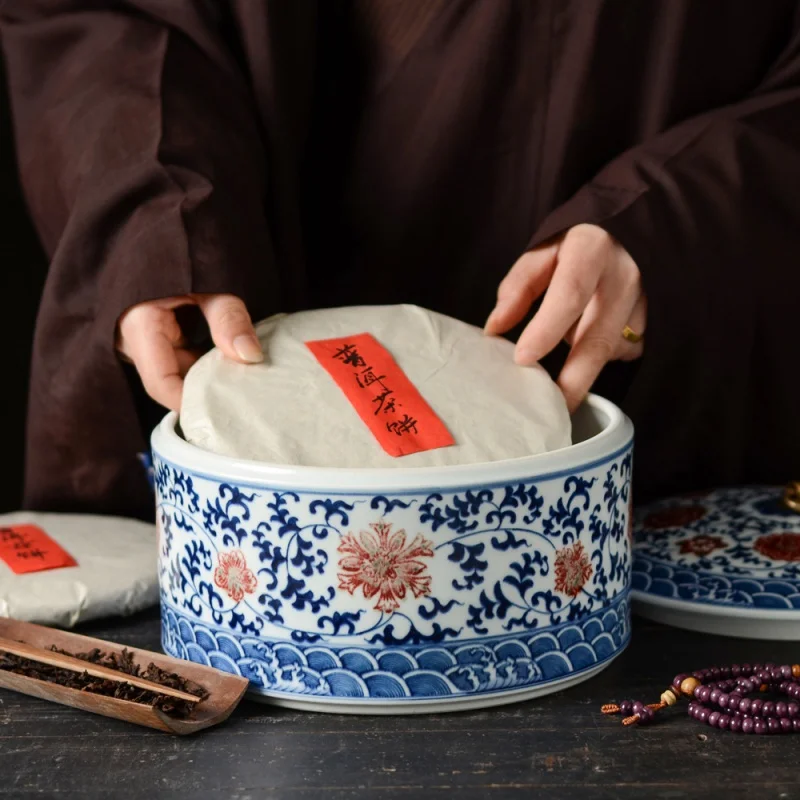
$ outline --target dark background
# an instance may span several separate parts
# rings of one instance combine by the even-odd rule
[[[0,60],[0,211],[0,301],[3,311],[2,337],[4,342],[1,367],[0,438],[3,466],[0,476],[0,512],[19,509],[21,504],[23,468],[25,411],[28,392],[29,367],[34,324],[47,267],[47,260],[28,216],[17,175],[5,74]]]

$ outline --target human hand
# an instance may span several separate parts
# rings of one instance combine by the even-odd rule
[[[497,303],[484,328],[488,334],[502,334],[513,328],[525,317],[534,301],[544,294],[541,306],[518,339],[515,352],[516,363],[532,366],[546,356],[562,340],[567,341],[571,349],[558,380],[570,411],[574,411],[581,403],[605,365],[612,360],[632,360],[641,356],[644,343],[629,340],[642,336],[646,326],[646,300],[638,267],[626,250],[603,229],[594,225],[582,224],[572,228],[556,242],[525,253],[517,261],[499,286]],[[633,335],[623,336],[626,326]]]
[[[184,376],[200,354],[189,349],[176,315],[176,309],[186,306],[197,306],[207,321],[214,344],[228,357],[240,363],[257,363],[263,361],[263,354],[249,315],[243,301],[233,295],[211,294],[207,295],[191,295],[161,299],[139,304],[127,310],[121,317],[118,325],[117,350],[126,359],[134,364],[149,395],[161,405],[176,411],[180,408]]]

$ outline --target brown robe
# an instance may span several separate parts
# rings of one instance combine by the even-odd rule
[[[637,425],[637,484],[640,495],[746,481],[783,481],[800,475],[798,324],[800,229],[800,3],[793,0],[296,0],[4,0],[2,34],[15,120],[20,171],[29,207],[52,261],[34,343],[25,502],[31,507],[148,515],[151,500],[137,456],[154,417],[136,381],[128,378],[113,351],[115,325],[123,310],[143,300],[192,292],[232,292],[244,297],[255,319],[279,310],[342,304],[412,302],[481,324],[493,305],[497,284],[521,252],[578,223],[600,224],[621,241],[638,263],[650,303],[645,355],[638,364],[609,367],[597,389],[622,404]]]

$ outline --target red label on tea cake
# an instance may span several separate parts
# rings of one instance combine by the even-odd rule
[[[76,566],[77,562],[39,527],[31,525],[0,526],[0,560],[4,561],[15,574],[22,574],[66,567]]]
[[[362,420],[369,428],[383,449],[391,456],[397,457],[453,445],[455,441],[447,429],[384,347],[371,334],[360,334],[347,337],[307,342],[307,346],[341,389]]]

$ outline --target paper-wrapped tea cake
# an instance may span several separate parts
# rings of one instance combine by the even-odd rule
[[[423,467],[483,463],[549,452],[571,445],[570,418],[561,392],[542,367],[519,367],[513,361],[513,345],[505,339],[485,336],[479,328],[415,306],[374,306],[317,310],[273,317],[255,326],[266,357],[262,364],[241,366],[214,349],[198,361],[187,375],[180,417],[181,432],[188,442],[216,454],[274,464],[358,469]]]
[[[105,617],[131,614],[157,604],[159,593],[156,564],[158,552],[156,526],[136,520],[95,515],[48,513],[21,511],[0,515],[0,617],[10,617],[18,620],[68,628],[82,622]]]

